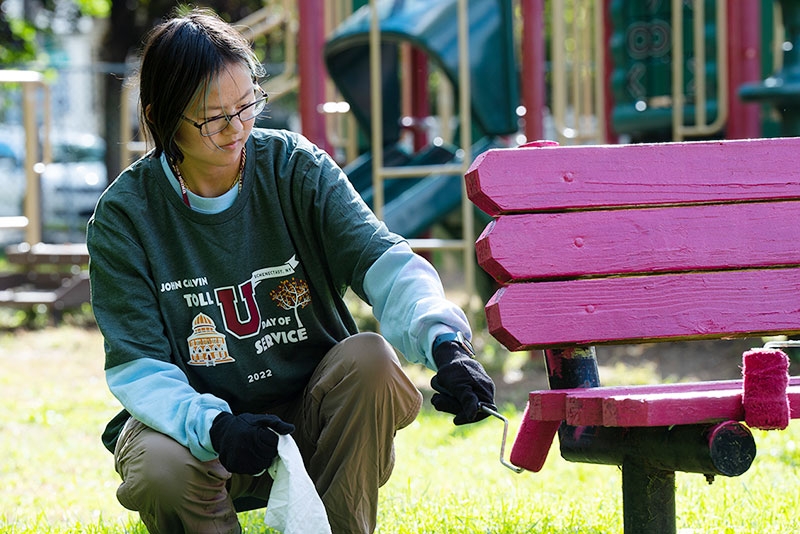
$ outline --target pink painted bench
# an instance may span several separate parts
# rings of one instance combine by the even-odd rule
[[[675,532],[675,471],[734,476],[747,471],[755,455],[755,442],[745,422],[742,380],[647,386],[600,387],[594,345],[678,341],[800,333],[800,177],[800,138],[752,140],[625,145],[559,147],[547,141],[515,149],[493,149],[478,156],[466,176],[467,191],[473,203],[494,218],[475,244],[478,261],[502,286],[486,305],[487,326],[494,337],[512,351],[544,349],[551,390],[531,392],[523,421],[511,454],[511,463],[535,471],[541,468],[556,432],[564,459],[621,466],[625,532]],[[790,378],[785,393],[791,418],[800,417],[800,378]]]

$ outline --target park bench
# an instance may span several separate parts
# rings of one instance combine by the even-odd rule
[[[27,242],[6,247],[5,254],[11,269],[7,272],[0,273],[0,306],[25,310],[32,313],[40,308],[51,315],[53,322],[58,323],[64,311],[78,308],[89,301],[89,279],[86,267],[90,261],[86,244],[53,244],[39,243],[31,246]]]
[[[707,478],[742,475],[751,465],[756,451],[751,428],[783,428],[800,415],[800,378],[789,378],[789,361],[780,349],[758,346],[744,353],[743,379],[639,386],[600,387],[595,346],[718,339],[800,334],[800,142],[800,138],[596,146],[560,146],[547,140],[512,149],[493,149],[478,156],[465,176],[471,201],[493,218],[475,244],[479,264],[502,285],[485,306],[489,332],[511,351],[544,350],[550,390],[532,391],[507,466],[539,471],[557,432],[562,456],[567,460],[621,466],[624,532],[676,532],[675,472],[703,473]],[[756,360],[747,358],[767,357],[773,373],[765,383],[758,378]],[[775,413],[758,412],[756,402],[778,407]]]

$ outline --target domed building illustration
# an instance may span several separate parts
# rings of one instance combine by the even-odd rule
[[[218,332],[214,321],[208,316],[200,312],[194,319],[192,323],[193,334],[187,338],[189,349],[190,359],[187,363],[191,365],[202,366],[214,366],[221,363],[227,363],[236,361],[229,355],[225,335]]]

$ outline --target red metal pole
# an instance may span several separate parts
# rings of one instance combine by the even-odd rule
[[[524,132],[528,141],[540,140],[544,138],[543,113],[545,106],[545,48],[544,25],[544,0],[521,0],[521,6],[523,22],[521,59],[522,63],[522,100],[526,109],[524,117],[525,121],[525,127]]]
[[[761,137],[760,103],[744,103],[739,96],[739,88],[746,82],[757,82],[761,80],[760,0],[727,0],[728,18],[727,24],[728,42],[729,82],[728,87],[729,114],[726,129],[726,138],[732,139]]]
[[[426,146],[428,142],[428,137],[427,132],[424,126],[424,121],[430,114],[430,110],[428,94],[428,70],[427,57],[423,52],[416,48],[412,48],[411,55],[412,85],[412,89],[411,112],[414,122],[412,129],[414,142],[414,148],[415,152],[420,150]]]
[[[603,15],[603,26],[602,30],[597,30],[603,32],[603,53],[605,78],[603,82],[605,87],[605,100],[603,104],[605,108],[605,142],[612,144],[618,143],[618,134],[613,130],[612,119],[614,105],[613,94],[611,87],[611,78],[613,70],[613,60],[611,56],[610,39],[613,29],[611,18],[611,0],[606,0],[602,3]]]
[[[321,108],[325,100],[325,86],[326,74],[322,57],[325,36],[324,17],[325,4],[323,0],[298,0],[299,21],[298,42],[299,82],[299,104],[302,133],[321,148],[329,153],[333,154],[331,146],[327,138],[325,117],[322,113]]]

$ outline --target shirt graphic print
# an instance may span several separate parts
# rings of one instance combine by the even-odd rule
[[[298,311],[311,303],[311,292],[308,284],[304,279],[294,276],[299,265],[295,255],[281,265],[260,269],[253,272],[249,279],[235,287],[231,286],[217,288],[200,295],[205,305],[218,305],[223,322],[219,326],[206,313],[198,312],[192,320],[192,333],[187,339],[190,360],[185,363],[194,366],[213,366],[237,361],[230,355],[226,335],[220,329],[238,339],[250,338],[269,331],[254,343],[255,354],[261,354],[277,343],[286,344],[302,341],[308,337]],[[276,309],[291,313],[265,315],[256,298],[256,288],[263,280],[283,278],[268,294],[269,300]],[[262,297],[261,306],[266,301]]]

